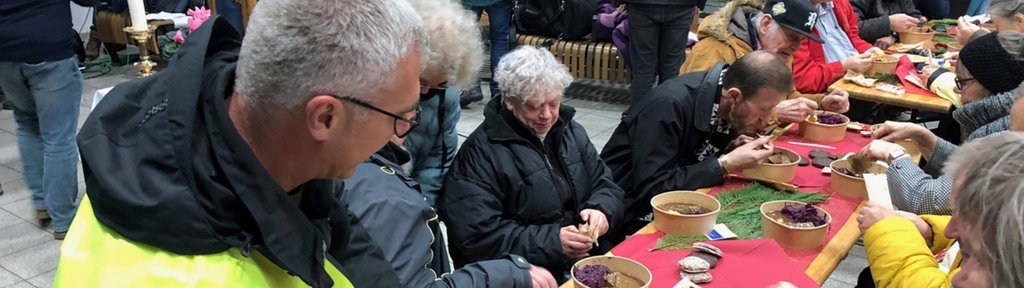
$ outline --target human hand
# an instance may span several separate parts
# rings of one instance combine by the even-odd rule
[[[896,41],[895,37],[891,36],[887,36],[878,39],[875,41],[874,46],[884,50],[888,48],[893,45]]]
[[[557,282],[549,271],[544,268],[535,265],[531,265],[529,272],[531,279],[534,288],[558,288]]]
[[[626,4],[620,4],[616,9],[620,15],[624,16],[628,15],[628,12]]]
[[[595,209],[583,209],[580,213],[582,220],[589,225],[591,231],[596,231],[597,236],[601,236],[608,232],[609,224],[606,215],[600,211]],[[585,235],[589,237],[592,235]]]
[[[869,51],[861,54],[855,55],[845,59],[841,62],[844,68],[848,70],[851,70],[857,73],[864,73],[870,66],[874,57],[872,53],[867,53],[872,51],[870,48]],[[877,49],[876,47],[872,47],[872,49]]]
[[[800,97],[792,99],[788,99],[780,102],[775,106],[777,118],[781,121],[792,123],[798,123],[803,121],[807,116],[812,114],[818,108],[818,104],[812,100]]]
[[[919,216],[915,214],[903,211],[895,211],[897,215],[909,220],[914,223],[915,226],[922,235],[928,245],[931,246],[933,242],[933,231],[930,225]]]
[[[889,16],[890,24],[890,29],[894,32],[903,32],[915,27],[920,23],[921,23],[921,19],[919,18],[912,17],[903,13],[898,13]]]
[[[869,200],[860,210],[860,214],[857,219],[861,233],[863,233],[874,224],[884,219],[892,217],[898,217],[899,215],[893,210],[883,206],[880,204]]]
[[[574,260],[582,259],[589,256],[588,252],[591,248],[594,240],[587,236],[582,235],[576,227],[572,226],[565,226],[560,229],[560,238],[563,254]]]
[[[755,167],[764,159],[770,156],[773,152],[773,148],[769,141],[771,137],[760,137],[749,142],[720,157],[728,163],[731,169],[738,170],[742,170]]]
[[[899,145],[894,143],[881,140],[872,140],[867,146],[863,147],[861,151],[857,154],[863,155],[867,155],[871,161],[882,160],[888,162],[888,159],[891,152],[897,149],[905,149]]]
[[[965,45],[969,41],[973,34],[980,30],[989,31],[967,20],[965,17],[961,16],[957,21],[958,22],[957,29],[957,33],[955,37],[957,41],[961,46]]]
[[[905,122],[887,121],[881,124],[876,124],[872,126],[872,138],[891,142],[902,141],[908,139],[912,139],[921,143],[923,143],[923,138],[932,133],[925,127],[918,124]]]
[[[823,97],[821,101],[822,107],[823,110],[838,113],[844,113],[848,112],[849,108],[849,93],[842,89],[834,89],[833,91]]]

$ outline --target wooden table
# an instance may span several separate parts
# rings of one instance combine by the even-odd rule
[[[852,98],[879,103],[904,107],[921,110],[945,113],[950,113],[953,106],[951,102],[936,96],[910,93],[909,92],[902,95],[898,95],[881,91],[877,89],[864,87],[855,84],[841,79],[830,86],[827,90],[842,89],[848,91]]]

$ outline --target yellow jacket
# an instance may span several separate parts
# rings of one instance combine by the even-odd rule
[[[931,247],[927,245],[925,240],[912,222],[902,217],[892,217],[884,219],[873,225],[865,232],[864,241],[869,267],[876,286],[881,288],[890,287],[909,287],[920,288],[939,287],[946,288],[951,286],[951,278],[959,271],[960,255],[956,255],[951,271],[947,273],[940,269],[935,254],[947,249],[953,245],[954,240],[944,237],[944,232],[951,216],[923,215],[922,218],[931,225],[933,234],[933,243]]]
[[[98,222],[93,213],[88,197],[84,197],[71,227],[61,247],[61,254],[54,282],[54,287],[310,287],[297,277],[291,276],[256,251],[246,257],[235,247],[224,252],[205,255],[178,255],[125,239]],[[334,287],[353,287],[346,277],[326,260],[325,269],[334,282]]]

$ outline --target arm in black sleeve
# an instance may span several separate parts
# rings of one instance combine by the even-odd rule
[[[851,0],[850,3],[858,17],[859,36],[866,41],[873,44],[877,39],[891,35],[890,21],[887,15],[875,13],[871,4],[872,0]]]
[[[623,216],[623,205],[624,191],[616,184],[612,178],[610,169],[605,164],[587,135],[585,129],[576,122],[572,122],[573,134],[584,161],[585,168],[590,178],[589,182],[593,184],[589,198],[585,200],[584,204],[582,208],[586,209],[591,208],[601,211],[605,214],[609,223],[617,223],[619,217]]]

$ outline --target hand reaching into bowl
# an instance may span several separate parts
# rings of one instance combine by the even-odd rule
[[[821,105],[823,110],[831,112],[840,113],[845,113],[849,111],[849,93],[842,89],[834,89],[833,91],[823,97],[821,101]]]
[[[890,27],[893,32],[904,32],[918,26],[918,24],[923,23],[922,20],[924,18],[917,18],[907,15],[903,13],[898,13],[889,16],[890,23]]]
[[[755,167],[763,160],[769,157],[773,153],[774,149],[770,143],[770,137],[762,137],[753,140],[737,148],[725,155],[720,156],[719,160],[729,164],[727,168],[728,172],[739,171]]]
[[[780,102],[775,107],[778,120],[783,122],[796,123],[803,121],[807,116],[813,114],[814,111],[818,109],[818,104],[811,100],[802,97],[798,97],[793,99],[788,99]]]

